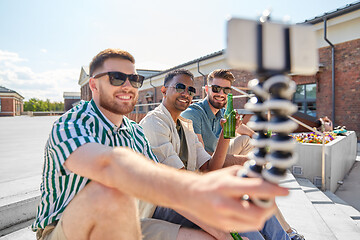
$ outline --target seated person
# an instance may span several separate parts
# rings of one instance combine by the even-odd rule
[[[226,156],[230,140],[222,138],[222,131],[220,131],[220,139],[212,157],[207,153],[193,130],[192,121],[182,118],[179,114],[189,106],[195,93],[193,76],[189,71],[180,69],[167,74],[165,78],[164,85],[161,89],[163,96],[163,100],[161,104],[142,119],[140,123],[149,141],[153,151],[161,163],[180,169],[186,169],[192,171],[212,171],[223,167],[227,161]],[[211,238],[222,239],[231,239],[229,232],[220,231],[215,228],[208,226],[194,217],[188,212],[176,212],[172,209],[159,207],[154,210],[147,213],[154,218],[178,224],[184,227],[200,229],[204,230]],[[266,223],[261,232],[268,239],[289,239],[289,238],[275,217],[271,217]],[[258,232],[249,232],[240,234],[253,239],[264,239],[262,235]],[[242,158],[239,162],[233,164],[242,164]],[[144,209],[139,210],[142,213]]]
[[[316,120],[315,125],[316,123],[315,127],[316,127],[318,131],[324,132],[328,132],[333,131],[333,124],[331,120],[326,116],[322,118],[318,118],[320,119]]]
[[[205,86],[205,90],[208,95],[203,100],[192,104],[184,111],[181,114],[182,117],[192,120],[195,133],[196,133],[199,139],[204,145],[207,152],[214,152],[220,135],[221,130],[220,121],[224,116],[225,109],[227,102],[227,94],[231,92],[231,84],[235,79],[232,73],[226,70],[219,69],[221,70],[216,70],[209,74],[207,81],[208,81],[208,85]],[[253,148],[250,143],[250,140],[254,133],[255,132],[244,124],[240,124],[236,130],[237,136],[232,141],[231,139],[228,154],[247,155]]]

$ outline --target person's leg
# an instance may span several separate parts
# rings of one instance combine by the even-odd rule
[[[290,240],[289,236],[288,235],[283,229],[279,222],[278,221],[275,216],[272,216],[271,218],[266,221],[262,230],[260,230],[261,234],[263,235],[266,240]]]
[[[205,239],[203,240],[210,239],[216,239],[212,235],[204,231],[197,225],[172,209],[163,207],[157,207],[152,217],[152,219],[160,221],[164,221],[176,224],[181,226],[178,235],[178,239]],[[259,232],[255,232],[252,234],[246,234],[240,233],[241,237],[245,240],[249,239],[254,240],[264,240]],[[228,239],[233,240],[229,232]],[[158,238],[161,239],[165,239],[165,238]],[[142,228],[143,230],[143,223]],[[166,238],[167,239],[171,238]],[[144,239],[147,240],[149,239]]]
[[[180,225],[172,223],[157,219],[149,218],[145,218],[141,219],[141,229],[143,237],[143,240],[159,240],[163,239],[170,240],[176,240],[179,233]]]
[[[235,138],[230,140],[230,142],[228,150],[228,154],[243,155],[247,155],[253,148],[253,147],[250,143],[251,138],[249,136],[245,135],[237,135]]]
[[[288,233],[291,233],[292,231],[291,227],[290,226],[286,221],[279,208],[277,207],[275,212],[275,216],[281,225],[284,230]]]
[[[75,240],[96,239],[116,239],[139,240],[141,239],[140,223],[138,217],[138,213],[135,199],[132,197],[93,181],[89,183],[86,187],[79,192],[69,204],[64,211],[62,218],[62,227],[65,235],[68,240],[77,239]]]
[[[192,229],[186,228],[181,227],[180,229],[177,237],[176,240],[187,240],[191,239],[202,240],[216,240],[214,237],[207,233],[201,230]],[[230,237],[229,240],[231,239]]]
[[[152,218],[161,220],[180,225],[180,226],[193,229],[199,229],[201,228],[194,223],[172,209],[158,206],[159,207],[156,207],[155,211],[152,217]]]
[[[252,231],[254,232],[249,232],[239,233],[241,237],[245,237],[251,240],[264,240],[264,238],[260,232],[258,231]]]
[[[153,218],[146,218],[141,220],[141,228],[143,236],[143,240],[159,240],[163,239],[170,240],[186,240],[190,239],[203,240],[216,240],[211,235],[199,229],[194,229],[183,227],[177,224],[171,223],[166,221]]]

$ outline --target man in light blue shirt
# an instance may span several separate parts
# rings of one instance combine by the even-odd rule
[[[210,152],[214,152],[218,141],[221,130],[220,120],[224,117],[224,108],[227,102],[227,94],[231,92],[231,84],[235,79],[232,73],[226,70],[218,69],[209,74],[208,79],[208,85],[205,86],[205,90],[207,94],[206,98],[199,102],[191,104],[185,111],[181,113],[182,117],[192,120],[195,133],[198,135],[200,141],[203,142],[206,151]],[[236,129],[237,137],[230,142],[228,154],[247,155],[253,147],[250,144],[250,140],[254,133],[250,128],[243,124],[242,124]]]

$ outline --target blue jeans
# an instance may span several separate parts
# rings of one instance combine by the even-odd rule
[[[240,233],[240,235],[248,238],[251,240],[279,240],[290,240],[288,234],[284,231],[282,227],[274,215],[271,218],[266,221],[263,228],[259,231],[250,232]]]
[[[249,238],[251,240],[291,240],[287,234],[283,229],[278,221],[274,215],[268,220],[266,221],[263,228],[259,231],[240,233],[241,236]],[[200,227],[195,224],[181,215],[175,211],[171,209],[162,207],[157,207],[152,217],[153,218],[169,222],[180,225],[184,227],[196,229],[200,229]]]

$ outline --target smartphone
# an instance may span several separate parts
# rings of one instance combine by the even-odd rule
[[[229,65],[233,68],[255,72],[259,69],[259,63],[262,65],[260,69],[271,71],[279,71],[288,70],[289,73],[294,73],[304,75],[314,75],[318,70],[318,53],[316,35],[314,28],[310,25],[301,24],[293,25],[289,25],[280,23],[270,22],[261,23],[256,21],[238,18],[231,18],[227,23],[227,44],[225,52],[226,59]]]

